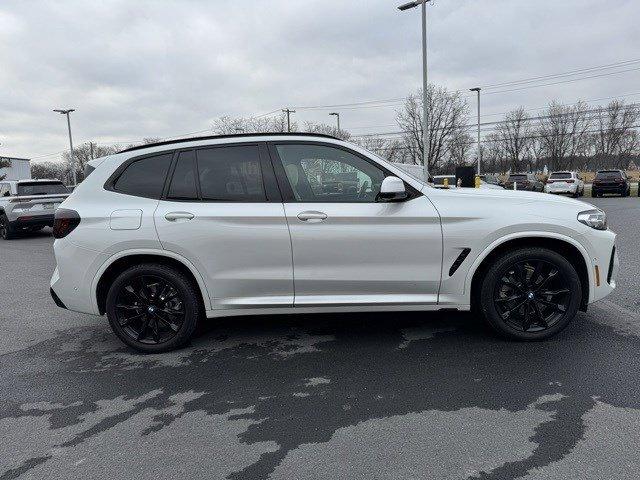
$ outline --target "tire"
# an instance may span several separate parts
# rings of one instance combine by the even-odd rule
[[[522,341],[537,341],[544,340],[562,331],[575,317],[582,300],[582,291],[579,277],[575,269],[564,257],[553,251],[542,248],[522,248],[507,253],[496,260],[486,273],[481,285],[479,299],[482,312],[489,325],[498,333],[507,338]],[[548,296],[542,293],[551,292]]]
[[[151,263],[133,266],[120,274],[113,282],[108,291],[106,302],[106,312],[112,330],[125,344],[138,351],[146,353],[161,353],[177,349],[188,343],[194,332],[203,311],[199,289],[182,273],[172,268],[158,264]]]
[[[594,189],[592,189],[592,196],[593,198],[597,198],[598,196],[598,194],[596,190]]]
[[[15,238],[15,232],[9,223],[7,216],[3,213],[4,214],[0,214],[0,237],[5,240],[9,240]]]

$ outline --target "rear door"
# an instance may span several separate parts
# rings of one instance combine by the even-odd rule
[[[291,235],[294,264],[295,306],[326,305],[406,304],[436,304],[441,275],[442,239],[439,215],[429,200],[406,184],[411,196],[406,201],[391,203],[379,202],[377,196],[383,179],[391,174],[374,161],[343,147],[315,142],[284,142],[270,144],[270,150],[284,199],[284,204]]]
[[[290,237],[280,196],[265,145],[257,143],[214,146],[204,148],[179,151],[174,160],[169,180],[155,214],[155,223],[163,248],[183,256],[193,263],[204,278],[215,308],[248,308],[293,306],[293,273]]]

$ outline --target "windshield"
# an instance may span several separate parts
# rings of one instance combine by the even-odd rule
[[[597,172],[595,179],[618,179],[622,178],[622,176],[621,172],[617,171],[603,171],[601,172]]]
[[[26,182],[17,184],[17,195],[22,196],[42,195],[61,194],[67,194],[69,191],[62,182]]]
[[[509,176],[509,181],[516,181],[527,180],[527,175],[521,174],[513,174]]]
[[[571,173],[569,172],[555,172],[550,175],[549,179],[571,179],[572,177]]]

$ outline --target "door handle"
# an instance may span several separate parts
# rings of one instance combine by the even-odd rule
[[[170,212],[165,215],[166,220],[174,222],[178,220],[190,220],[194,218],[194,214],[193,214],[189,212]]]
[[[327,214],[317,211],[307,211],[298,213],[297,218],[302,221],[315,222],[321,222],[327,218]]]

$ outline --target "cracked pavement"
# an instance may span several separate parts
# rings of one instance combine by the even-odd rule
[[[257,479],[423,479],[567,479],[634,479],[640,477],[640,384],[640,326],[637,263],[640,199],[603,198],[591,202],[607,210],[624,260],[617,292],[579,315],[568,329],[544,343],[516,343],[498,339],[472,314],[395,313],[245,317],[208,321],[189,348],[167,354],[141,356],[127,349],[112,335],[105,320],[56,309],[48,295],[48,280],[54,264],[50,236],[38,235],[0,244],[0,324],[3,330],[0,347],[0,479],[204,478]]]

